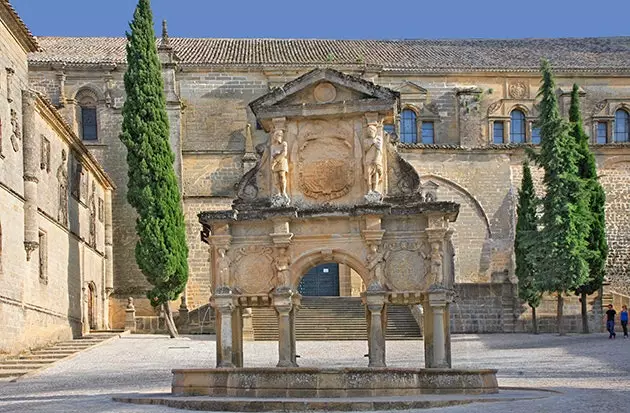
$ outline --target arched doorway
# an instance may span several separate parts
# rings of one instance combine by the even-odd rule
[[[318,265],[311,268],[301,279],[298,286],[298,292],[303,296],[340,296],[339,269],[339,264],[332,262]]]

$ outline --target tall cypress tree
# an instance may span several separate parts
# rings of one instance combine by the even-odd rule
[[[587,312],[587,295],[593,294],[601,288],[605,275],[605,267],[608,251],[605,229],[605,192],[598,180],[595,157],[589,147],[589,137],[584,131],[579,102],[579,86],[574,83],[571,98],[571,104],[569,114],[569,120],[571,124],[571,135],[577,144],[580,155],[578,166],[579,175],[584,181],[587,196],[590,225],[590,230],[587,237],[588,247],[586,258],[589,269],[589,278],[585,283],[576,288],[575,293],[580,296],[581,302],[582,324],[584,334],[589,332]]]
[[[126,100],[123,107],[123,123],[120,138],[127,148],[128,178],[127,200],[137,210],[136,230],[139,238],[135,250],[136,261],[153,288],[146,294],[153,306],[162,306],[166,315],[167,326],[172,337],[177,335],[168,303],[176,298],[183,292],[188,276],[187,256],[188,252],[185,236],[185,227],[178,185],[173,165],[174,157],[169,142],[169,129],[161,70],[156,47],[152,13],[149,0],[139,0],[130,27],[132,33],[127,33],[127,70],[124,77]]]
[[[537,229],[537,218],[536,213],[537,201],[530,168],[528,162],[524,160],[523,165],[523,176],[520,190],[519,191],[519,199],[517,209],[517,219],[515,239],[514,245],[516,266],[515,273],[518,279],[518,296],[532,308],[532,325],[534,334],[538,334],[538,328],[536,314],[536,309],[540,304],[542,295],[535,277],[535,267],[532,263],[530,253],[536,241]]]
[[[586,282],[588,278],[588,265],[585,258],[587,253],[587,235],[589,231],[589,222],[583,182],[578,175],[578,164],[580,157],[577,143],[570,134],[570,126],[559,114],[555,82],[549,62],[544,59],[541,65],[542,79],[538,95],[541,99],[540,105],[541,149],[537,161],[544,169],[544,184],[546,192],[542,201],[543,207],[540,236],[534,252],[535,256],[536,273],[543,291],[557,294],[557,328],[559,334],[564,334],[563,317],[563,295]]]

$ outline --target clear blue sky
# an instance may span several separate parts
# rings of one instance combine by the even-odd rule
[[[250,37],[372,39],[430,38],[490,38],[624,36],[630,35],[630,0],[595,1],[575,0],[401,0],[395,1],[345,0],[152,0],[156,29],[162,19],[167,19],[170,35],[174,37]],[[136,0],[10,0],[35,36],[123,36],[136,4]]]

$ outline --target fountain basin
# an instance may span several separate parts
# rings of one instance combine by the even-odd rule
[[[348,397],[408,396],[424,394],[490,394],[499,392],[495,369],[471,370],[450,369],[378,368],[359,367],[355,368],[325,368],[292,367],[288,368],[225,368],[203,369],[173,369],[172,395],[200,395],[235,397],[321,397],[325,398]]]

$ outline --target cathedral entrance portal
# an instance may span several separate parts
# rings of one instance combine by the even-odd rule
[[[303,296],[340,296],[339,283],[339,265],[335,263],[324,263],[316,266],[310,269],[301,279],[298,286],[298,292]]]

